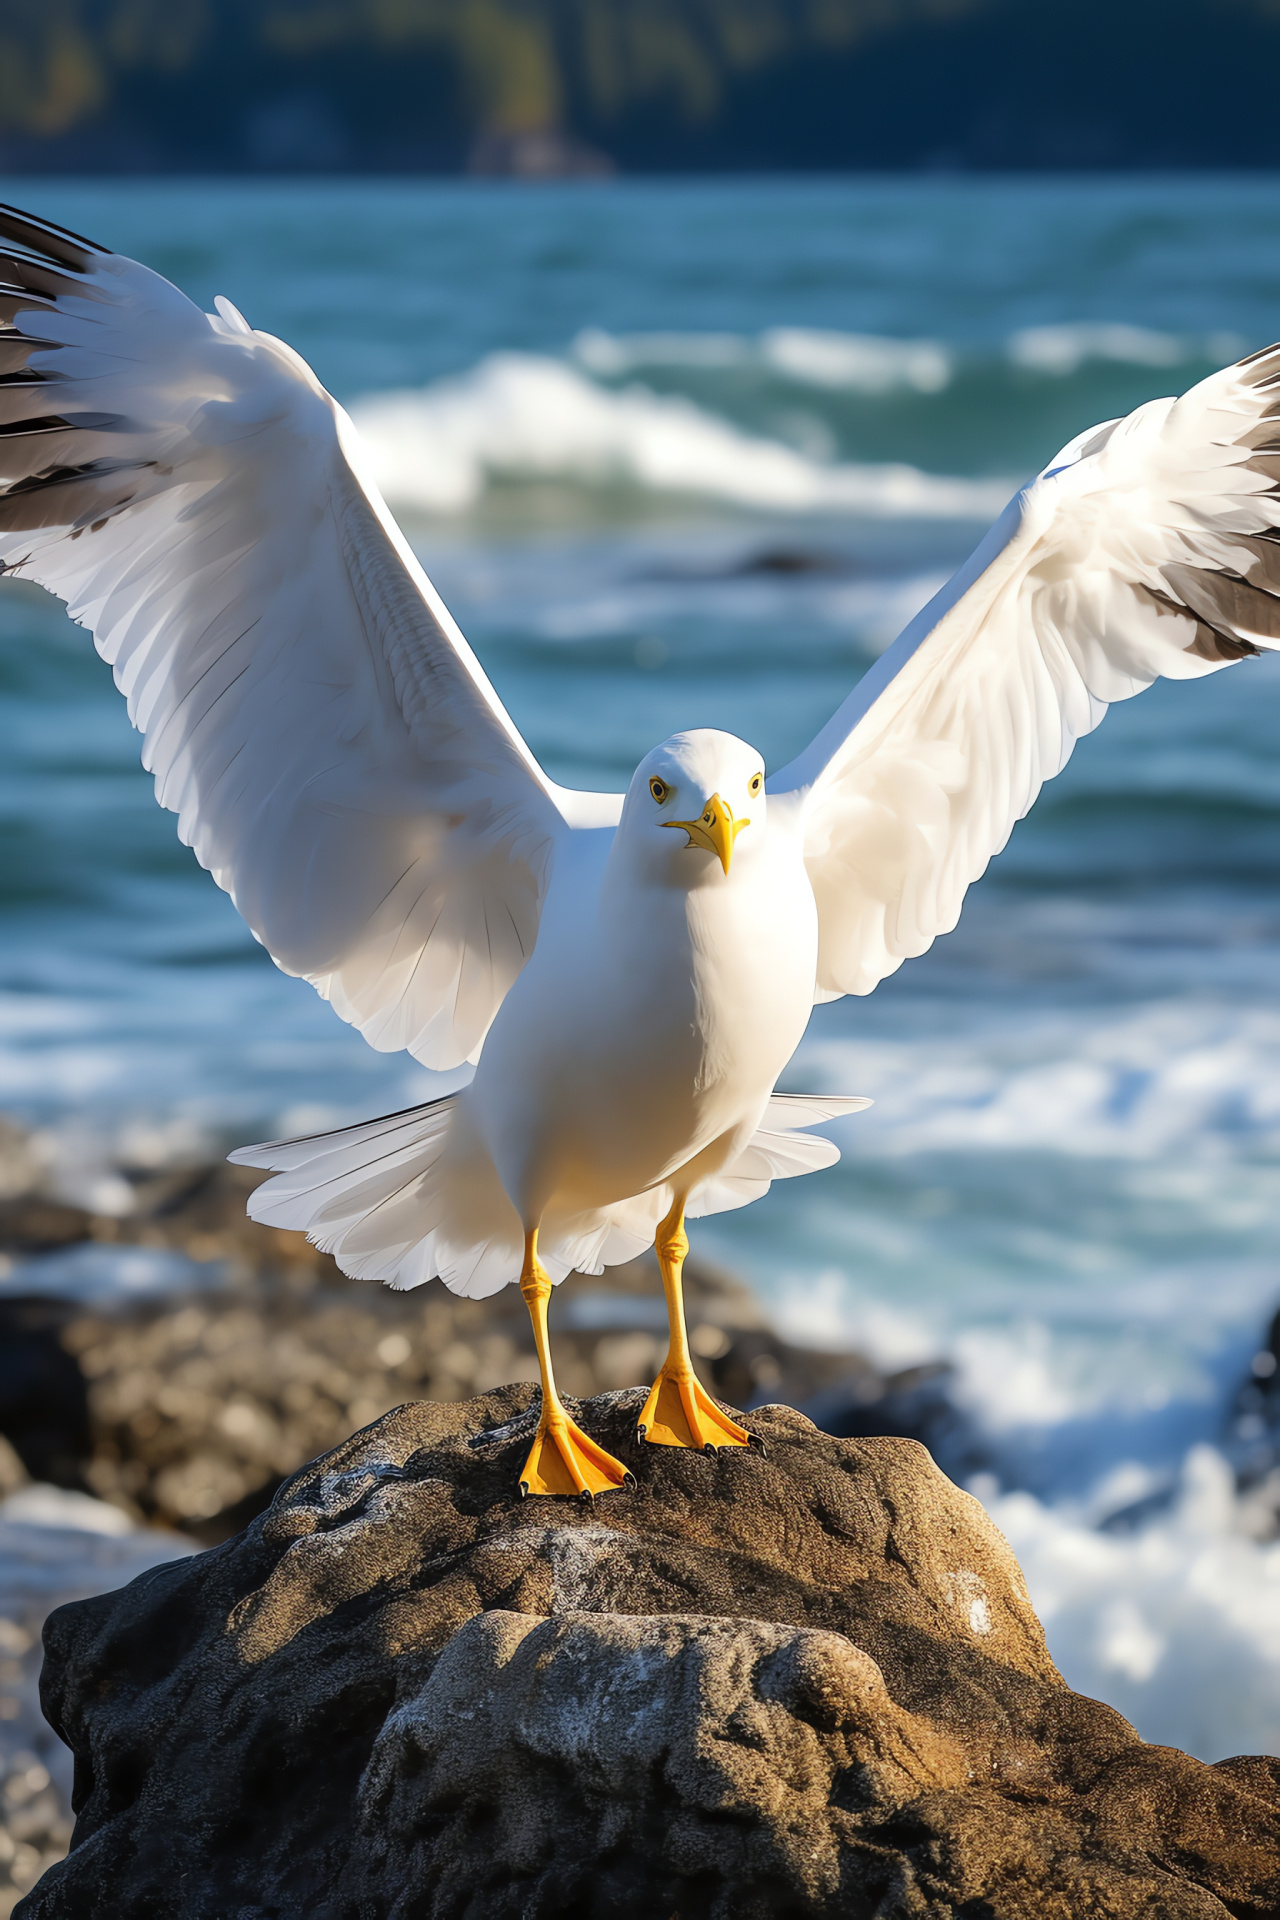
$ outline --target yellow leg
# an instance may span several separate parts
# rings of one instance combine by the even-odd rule
[[[750,1435],[721,1410],[697,1380],[690,1356],[682,1297],[682,1271],[689,1244],[684,1228],[684,1195],[679,1195],[654,1238],[667,1302],[670,1332],[667,1358],[649,1394],[638,1424],[638,1436],[653,1444],[690,1447],[711,1452],[720,1447],[750,1445]]]
[[[633,1478],[623,1465],[588,1437],[570,1418],[561,1403],[555,1384],[548,1340],[547,1307],[552,1283],[537,1259],[537,1229],[525,1236],[525,1252],[520,1284],[531,1317],[541,1376],[542,1408],[536,1439],[520,1476],[521,1495],[566,1495],[590,1499],[596,1494],[621,1487]]]

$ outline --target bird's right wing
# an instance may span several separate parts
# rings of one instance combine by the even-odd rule
[[[767,782],[771,810],[799,810],[806,865],[819,907],[818,1000],[863,993],[956,924],[965,892],[1108,705],[1138,693],[1159,677],[1194,678],[1280,644],[1280,346],[1205,379],[1179,399],[1161,399],[1079,437],[1010,506],[972,558],[884,654],[806,751]]]
[[[41,582],[64,600],[114,669],[163,804],[177,812],[180,831],[284,971],[304,976],[379,1049],[406,1048],[435,1068],[473,1058],[503,996],[533,949],[552,850],[567,826],[617,819],[617,798],[566,794],[541,771],[367,476],[351,422],[287,345],[251,329],[225,300],[211,317],[148,268],[11,209],[0,209],[0,569]]]

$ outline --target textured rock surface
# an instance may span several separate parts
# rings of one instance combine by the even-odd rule
[[[532,1419],[527,1385],[457,1404],[402,1407],[302,1472],[240,1538],[50,1620],[44,1698],[77,1757],[77,1843],[17,1911],[27,1920],[429,1920],[777,1920],[820,1915],[852,1920],[1215,1920],[1280,1913],[1280,1763],[1249,1759],[1210,1767],[1142,1742],[1115,1712],[1069,1692],[1053,1669],[1011,1551],[986,1517],[910,1440],[832,1440],[781,1406],[749,1417],[768,1454],[630,1450],[638,1485],[594,1504],[511,1497]],[[621,1392],[582,1405],[578,1416],[607,1446],[625,1450],[641,1395]]]

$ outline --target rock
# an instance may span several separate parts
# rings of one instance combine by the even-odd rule
[[[28,1483],[29,1477],[21,1460],[7,1439],[0,1435],[0,1502]]]
[[[1241,1526],[1256,1539],[1269,1541],[1280,1537],[1280,1310],[1272,1317],[1265,1339],[1251,1358],[1248,1372],[1233,1397],[1223,1441],[1224,1449],[1236,1472]]]
[[[28,1473],[39,1480],[76,1486],[90,1446],[86,1385],[75,1356],[63,1347],[61,1336],[69,1311],[62,1302],[22,1297],[0,1301],[0,1430]]]
[[[803,1411],[824,1431],[840,1438],[893,1437],[918,1439],[950,1476],[966,1482],[995,1465],[989,1440],[953,1396],[954,1368],[948,1363],[935,1361],[884,1374],[869,1368],[854,1371],[851,1367],[837,1383],[803,1401]]]
[[[1115,1711],[1070,1692],[1052,1665],[1013,1554],[988,1517],[909,1439],[832,1439],[781,1405],[744,1417],[768,1449],[705,1455],[633,1445],[640,1393],[605,1394],[573,1409],[586,1428],[632,1463],[637,1485],[594,1503],[513,1497],[537,1408],[533,1389],[517,1384],[459,1404],[402,1406],[305,1469],[237,1539],[106,1596],[61,1609],[46,1626],[45,1709],[75,1753],[78,1819],[73,1849],[21,1905],[14,1920],[447,1920],[1044,1920],[1261,1920],[1280,1911],[1280,1761],[1245,1759],[1209,1766],[1143,1742]]]
[[[43,1198],[29,1195],[0,1200],[0,1248],[10,1255],[41,1253],[75,1244],[93,1237],[94,1216],[82,1208]]]

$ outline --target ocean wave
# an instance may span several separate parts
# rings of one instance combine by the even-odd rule
[[[820,574],[798,585],[794,574],[772,579],[731,573],[671,580],[622,581],[590,595],[549,602],[532,615],[524,608],[523,615],[542,637],[557,642],[641,634],[636,664],[651,667],[663,664],[680,643],[660,641],[654,631],[692,618],[732,621],[737,630],[774,626],[800,605],[816,630],[832,629],[846,648],[852,641],[863,656],[876,658],[945,583],[946,575],[933,573],[882,580],[855,580],[832,585]]]
[[[932,394],[944,390],[952,378],[955,355],[938,341],[794,327],[774,327],[756,336],[663,332],[616,336],[596,327],[581,331],[571,349],[579,364],[600,378],[617,378],[648,369],[714,370],[757,366],[802,385],[883,394],[903,389]]]
[[[614,334],[597,327],[583,328],[572,342],[571,353],[581,366],[594,376],[608,379],[619,378],[644,369],[723,369],[750,365],[758,358],[752,337],[726,332],[653,331],[624,335]]]
[[[826,464],[775,439],[748,433],[681,396],[660,395],[637,385],[618,391],[599,386],[575,368],[548,356],[505,352],[489,355],[468,373],[421,389],[369,396],[351,408],[380,486],[392,504],[433,514],[459,513],[476,504],[492,481],[552,481],[590,487],[609,485],[663,494],[694,495],[749,509],[791,512],[842,511],[872,516],[984,520],[1000,512],[1015,483],[933,475],[906,464]]]
[[[1245,351],[1245,342],[1237,335],[1224,333],[1190,337],[1117,322],[1079,322],[1022,328],[1011,335],[1006,344],[1007,357],[1016,367],[1039,374],[1060,377],[1070,376],[1091,360],[1154,368],[1173,368],[1197,359],[1225,365]]]
[[[1280,1015],[1267,1006],[1233,1006],[1190,997],[1143,1006],[1089,1023],[1062,1015],[978,1021],[968,1033],[911,1040],[810,1038],[801,1049],[800,1070],[833,1087],[853,1083],[876,1099],[872,1112],[841,1129],[848,1151],[859,1157],[940,1152],[1044,1151],[1075,1157],[1157,1162],[1185,1156],[1189,1168],[1280,1153]]]
[[[930,395],[944,392],[962,372],[1002,363],[1049,378],[1068,378],[1093,361],[1149,368],[1173,368],[1200,362],[1225,365],[1245,351],[1246,342],[1235,333],[1179,334],[1118,321],[1079,321],[1021,327],[993,346],[948,344],[932,338],[903,338],[826,329],[775,326],[758,334],[667,332],[614,334],[598,328],[583,329],[570,349],[577,363],[599,379],[619,379],[649,370],[700,372],[750,368],[807,387],[877,396],[908,392]]]

